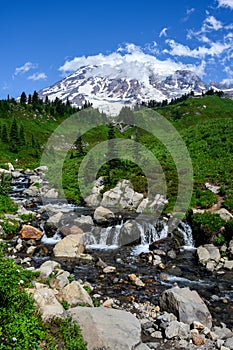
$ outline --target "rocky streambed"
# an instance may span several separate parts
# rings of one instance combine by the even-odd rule
[[[112,214],[105,208],[96,213],[92,209],[74,206],[70,203],[60,203],[55,190],[50,188],[44,178],[44,167],[31,171],[11,171],[12,179],[12,196],[19,206],[18,215],[5,217],[10,221],[21,220],[22,215],[28,215],[29,221],[21,224],[19,234],[12,237],[9,255],[26,268],[39,269],[45,262],[54,261],[60,264],[60,271],[65,271],[76,281],[87,286],[94,304],[103,305],[108,309],[128,311],[140,321],[130,331],[138,333],[138,346],[126,344],[124,348],[116,345],[110,349],[167,349],[178,348],[223,349],[233,349],[231,342],[233,323],[233,274],[230,265],[226,268],[224,258],[213,256],[208,258],[214,268],[208,268],[206,259],[202,261],[193,245],[190,227],[182,222],[179,226],[179,232],[183,239],[183,246],[179,247],[168,235],[166,217],[156,223],[138,222],[132,213],[125,211]],[[161,307],[161,299],[165,292],[178,287],[181,295],[183,290],[197,291],[212,315],[212,324],[200,325],[182,322],[178,312],[170,309],[169,302]],[[130,235],[131,245],[119,244],[119,239],[123,235]],[[55,280],[59,279],[57,272],[52,269],[46,278],[52,275]],[[75,313],[74,320],[80,313],[70,309],[70,313]],[[39,231],[32,234],[32,226]],[[53,290],[60,289],[55,282]],[[192,321],[200,321],[197,316]],[[33,234],[40,234],[36,238]],[[186,300],[186,304],[192,302]],[[83,303],[79,302],[75,306]]]

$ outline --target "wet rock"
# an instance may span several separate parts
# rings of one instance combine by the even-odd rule
[[[95,219],[97,223],[101,223],[115,218],[115,217],[114,213],[110,210],[101,206],[97,208],[96,209],[94,213],[94,219]]]
[[[89,216],[81,215],[81,217],[79,217],[74,220],[74,224],[78,225],[79,227],[85,231],[87,231],[91,230],[91,229],[94,224],[92,217],[88,215]]]
[[[173,239],[171,237],[168,237],[161,239],[152,243],[149,245],[149,249],[155,251],[153,250],[158,250],[158,249],[163,251],[167,254],[168,251],[172,250],[176,250],[177,248],[177,246]]]
[[[68,226],[65,226],[61,227],[59,231],[63,234],[62,235],[66,236],[72,234],[83,234],[83,230],[79,227],[75,225],[70,226],[72,227]]]
[[[21,230],[20,233],[22,239],[31,239],[40,240],[42,237],[44,233],[38,229],[30,225],[24,225]]]
[[[210,329],[212,325],[212,318],[210,313],[207,307],[196,291],[192,291],[188,288],[184,288],[174,287],[163,292],[160,298],[160,306],[162,309],[172,313],[176,315],[179,321],[189,324],[193,324],[193,321],[198,321],[202,323]]]
[[[83,235],[77,234],[70,234],[64,238],[56,244],[53,250],[55,257],[72,258],[74,258],[78,256],[78,254],[82,253],[85,251],[85,247],[83,241]]]
[[[139,277],[138,277],[134,274],[130,274],[129,277],[130,281],[135,285],[139,287],[144,287],[145,285],[146,284],[142,282]]]
[[[65,300],[69,305],[72,308],[79,305],[84,305],[88,306],[93,307],[93,303],[91,298],[87,292],[83,287],[78,281],[73,281],[60,290],[57,296],[60,301],[61,301]]]
[[[103,268],[103,272],[107,274],[110,273],[116,272],[116,267],[110,266],[105,266],[107,267]]]
[[[139,241],[141,237],[141,232],[139,227],[136,222],[132,220],[129,220],[125,222],[121,228],[120,231],[118,238],[118,245],[127,245],[132,244]]]
[[[141,343],[141,329],[140,322],[130,313],[124,311],[101,307],[97,308],[77,307],[67,311],[69,316],[80,325],[84,339],[88,344],[88,350],[101,349],[107,349],[116,350],[125,349],[150,350],[146,345]]]
[[[40,190],[37,186],[33,185],[30,186],[30,187],[23,191],[23,195],[26,197],[35,197],[39,196],[40,192]]]

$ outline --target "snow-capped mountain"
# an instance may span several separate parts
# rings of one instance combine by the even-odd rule
[[[68,98],[71,103],[76,106],[82,106],[86,100],[92,103],[94,107],[109,114],[114,115],[118,114],[121,108],[126,105],[131,106],[144,101],[154,100],[159,101],[178,97],[193,90],[197,95],[208,89],[208,85],[203,82],[193,71],[184,69],[177,69],[159,66],[154,66],[150,64],[140,64],[139,66],[137,61],[126,64],[115,65],[108,62],[100,64],[83,66],[79,68],[73,73],[57,83],[40,91],[39,94],[42,99],[48,96],[49,100],[53,100],[57,97],[63,101]]]

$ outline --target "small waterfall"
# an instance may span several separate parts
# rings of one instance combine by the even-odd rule
[[[95,228],[92,229],[92,232],[84,233],[84,241],[87,248],[96,249],[114,249],[118,248],[118,237],[121,229],[123,225],[123,221],[122,223],[115,226],[111,226],[103,228],[101,228],[100,232],[96,232]]]
[[[193,238],[192,234],[192,230],[189,224],[185,223],[181,221],[178,228],[178,231],[183,234],[184,240],[184,246],[181,248],[184,250],[191,250],[195,249],[194,241]]]
[[[44,244],[50,245],[54,245],[60,241],[61,239],[61,235],[57,232],[56,232],[53,237],[47,237],[47,236],[44,232],[44,234],[41,239],[41,242]]]
[[[124,224],[122,220],[121,224],[114,226],[105,227],[98,230],[94,227],[92,231],[84,234],[84,241],[87,247],[91,249],[115,249],[119,247],[118,242],[118,238],[121,230]],[[142,252],[148,252],[150,244],[161,239],[168,237],[168,225],[166,220],[163,220],[158,223],[151,223],[147,221],[141,221],[140,223],[136,221],[137,227],[140,233],[140,244],[135,246],[133,249],[134,254],[139,254]],[[181,222],[179,225],[178,230],[184,237],[184,245],[181,249],[193,249],[194,245],[191,227],[186,223]]]

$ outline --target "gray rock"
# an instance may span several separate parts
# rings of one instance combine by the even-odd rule
[[[189,325],[193,323],[193,321],[198,321],[210,329],[212,326],[212,318],[210,313],[207,307],[196,291],[192,291],[188,288],[184,288],[174,287],[163,292],[160,298],[160,305],[161,309],[165,310],[172,313],[177,316],[178,320],[185,323],[189,324]]]
[[[54,261],[48,260],[41,265],[39,269],[40,273],[40,277],[44,280],[46,280],[51,274],[51,273],[56,271],[60,269],[60,265],[59,263]]]
[[[62,288],[57,296],[60,301],[64,300],[68,303],[71,308],[80,305],[84,305],[92,307],[94,306],[91,298],[87,292],[83,287],[78,281],[74,281]]]
[[[223,339],[229,337],[233,336],[232,335],[232,334],[231,330],[225,327],[219,327],[215,326],[213,329],[213,332],[220,338],[218,339]]]
[[[110,219],[114,219],[115,217],[114,213],[110,210],[101,206],[97,208],[96,209],[94,213],[94,219],[99,223],[104,222]]]
[[[52,224],[56,226],[58,225],[63,215],[63,213],[61,212],[59,212],[54,215],[50,217],[49,218],[47,221],[48,224]]]
[[[57,299],[53,290],[47,287],[43,287],[43,288],[35,290],[33,297],[44,320],[50,320],[56,317],[64,317],[64,309]]]
[[[233,348],[233,335],[232,333],[232,337],[229,338],[225,341],[224,346],[225,346],[232,350]]]
[[[217,263],[220,261],[221,256],[218,248],[212,244],[206,244],[202,246],[199,246],[197,249],[197,253],[200,264],[201,262],[204,266],[205,265],[211,260]]]
[[[222,208],[215,212],[215,213],[220,215],[220,216],[223,220],[228,221],[233,219],[233,215],[226,209],[224,208]]]
[[[121,227],[120,232],[118,238],[118,245],[126,245],[131,244],[138,241],[139,240],[141,236],[141,232],[137,223],[135,222],[137,221],[129,220],[124,223],[125,224]]]
[[[176,337],[183,338],[187,338],[189,334],[190,329],[189,325],[182,322],[174,321],[172,321],[167,327],[165,330],[165,332],[166,338],[171,339]]]
[[[220,253],[218,248],[212,244],[205,244],[204,247],[205,248],[207,249],[210,255],[210,259],[215,261],[217,263],[220,261],[221,257]]]
[[[199,262],[205,265],[207,264],[207,263],[210,259],[210,255],[207,249],[203,246],[199,246],[197,249],[197,254]]]
[[[139,320],[130,313],[124,311],[100,307],[98,308],[77,307],[67,311],[68,315],[72,317],[81,327],[84,340],[88,343],[87,348],[89,350],[103,349],[108,350],[131,350],[135,349],[140,350],[145,350],[149,349],[146,345],[141,343],[141,328]]]
[[[233,241],[232,239],[229,243],[229,250],[232,255],[233,255]]]
[[[49,189],[49,190],[42,194],[44,198],[52,199],[57,198],[59,197],[57,196],[59,196],[57,191],[54,189]]]
[[[229,269],[227,270],[232,270],[233,268],[233,260],[225,260],[224,264],[224,268]]]
[[[33,185],[32,184],[29,188],[23,191],[23,195],[29,197],[35,197],[39,196],[40,192],[40,189],[37,187]]]
[[[64,238],[56,244],[53,250],[55,257],[74,258],[85,251],[85,247],[83,241],[83,235],[75,234],[70,234]]]

